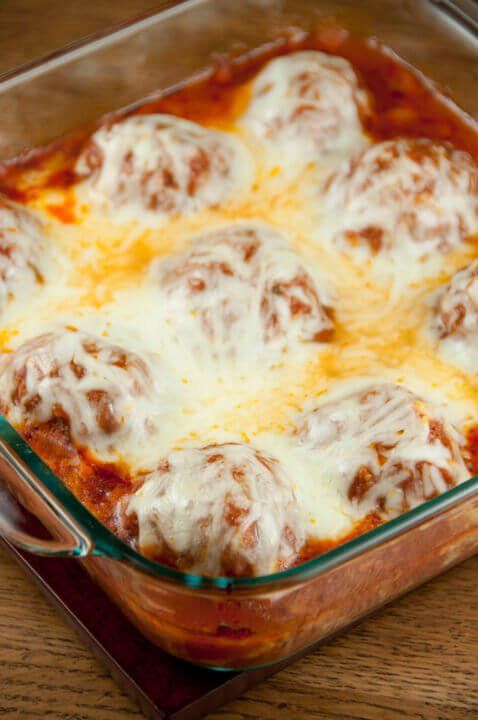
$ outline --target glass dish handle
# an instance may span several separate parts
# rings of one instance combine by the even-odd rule
[[[476,0],[432,0],[432,3],[445,10],[450,15],[454,17],[461,25],[466,25],[473,33],[478,33],[478,6]]]
[[[93,543],[84,530],[65,510],[49,490],[41,484],[27,465],[9,446],[4,439],[0,438],[0,536],[18,548],[42,555],[64,557],[84,557],[93,551]],[[36,537],[21,526],[21,513],[13,497],[40,521],[48,530],[52,537],[47,539]]]

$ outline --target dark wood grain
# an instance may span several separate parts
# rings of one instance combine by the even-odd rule
[[[296,720],[450,720],[476,720],[478,716],[478,683],[476,679],[476,663],[478,656],[478,558],[474,558],[367,620],[361,626],[257,687],[212,716],[218,720],[231,720],[292,718]],[[0,549],[0,717],[4,720],[32,720],[37,717],[61,720],[133,720],[142,716],[130,700],[121,693],[106,672],[83,646],[12,560]],[[31,59],[84,35],[154,6],[152,0],[48,0],[3,0],[0,6],[0,71]]]
[[[478,629],[478,558],[473,558],[362,623],[359,627],[252,690],[210,717],[218,720],[275,719],[279,717],[318,720],[475,720],[478,716],[478,684],[476,680]],[[65,720],[111,720],[141,717],[132,702],[117,689],[114,683],[13,561],[0,549],[0,717],[10,720],[18,718],[51,718]]]

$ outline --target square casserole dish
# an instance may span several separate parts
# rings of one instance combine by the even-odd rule
[[[344,629],[367,614],[475,553],[478,548],[478,476],[381,526],[297,567],[267,576],[240,579],[209,578],[168,568],[141,556],[109,532],[76,499],[4,419],[0,417],[0,477],[4,485],[0,510],[0,533],[12,543],[37,554],[75,557],[131,620],[152,641],[181,658],[213,668],[241,670],[282,660]],[[105,114],[205,72],[216,54],[248,53],[275,41],[293,28],[312,32],[318,23],[331,18],[356,36],[374,37],[443,88],[469,115],[478,119],[478,7],[469,0],[433,2],[425,0],[247,0],[241,4],[229,0],[192,0],[180,3],[165,2],[162,9],[7,74],[0,79],[0,162],[81,127]],[[49,530],[51,537],[31,535],[6,489]]]

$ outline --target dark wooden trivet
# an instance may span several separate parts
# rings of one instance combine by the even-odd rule
[[[0,539],[5,548],[33,579],[51,602],[111,674],[120,687],[137,702],[147,717],[152,719],[195,720],[244,692],[248,688],[281,669],[313,649],[309,648],[275,665],[255,670],[235,673],[207,670],[177,659],[156,647],[142,636],[90,578],[77,561],[65,559],[54,559],[35,556],[17,549],[4,540]]]

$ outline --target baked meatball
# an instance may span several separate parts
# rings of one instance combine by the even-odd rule
[[[473,233],[478,231],[478,169],[470,156],[447,145],[424,139],[397,139],[378,143],[347,160],[325,181],[323,213],[334,244],[343,251],[357,255],[358,259],[383,255],[407,262],[412,262],[437,253],[444,254],[456,249]]]
[[[197,237],[183,253],[156,263],[153,274],[161,290],[163,311],[181,337],[199,346],[205,339],[215,355],[239,356],[243,353],[248,358],[259,356],[276,348],[281,350],[298,342],[315,343],[326,342],[332,338],[334,327],[328,294],[323,283],[314,277],[283,236],[274,229],[264,225],[239,224],[227,226]]]
[[[303,448],[315,454],[329,482],[337,483],[344,497],[348,498],[360,513],[376,512],[386,519],[396,516],[434,497],[470,477],[462,456],[464,441],[457,429],[443,417],[439,410],[402,386],[391,383],[371,384],[350,391],[347,385],[331,399],[326,399],[314,409],[301,417],[296,429],[296,439]]]
[[[156,114],[134,116],[113,124],[104,126],[94,133],[77,162],[76,171],[79,177],[84,179],[83,187],[87,193],[87,199],[94,208],[109,212],[116,219],[154,221],[179,212],[188,214],[218,205],[246,187],[252,178],[252,161],[249,153],[243,144],[231,135],[206,129],[196,124],[174,116]]]
[[[240,576],[265,574],[288,566],[293,562],[304,539],[297,502],[292,483],[276,460],[245,444],[225,443],[196,448],[184,448],[170,453],[160,464],[157,469],[144,477],[141,485],[129,499],[124,510],[126,521],[133,519],[139,527],[139,549],[146,554],[182,569],[214,576]]]
[[[478,351],[478,261],[474,261],[467,267],[457,272],[450,281],[438,294],[436,300],[434,318],[434,324],[440,339],[451,337],[460,338],[476,346]]]
[[[302,51],[271,60],[253,81],[251,102],[241,122],[246,130],[259,141],[264,141],[275,150],[290,157],[291,162],[298,166],[323,159],[333,154],[343,154],[353,151],[363,140],[359,109],[365,110],[368,104],[365,92],[361,90],[353,68],[345,59],[314,51]]]
[[[8,302],[14,298],[28,298],[35,286],[43,283],[45,271],[45,239],[41,224],[32,212],[0,195],[0,310],[4,308]]]
[[[441,354],[445,360],[459,366],[472,373],[476,373],[478,366],[478,260],[468,266],[455,273],[450,282],[440,289],[433,299],[432,305],[431,326],[434,339],[438,341]]]
[[[10,422],[21,429],[28,429],[56,420],[63,421],[68,427],[72,438],[76,443],[100,451],[107,451],[111,445],[126,451],[130,446],[134,447],[154,432],[161,418],[168,381],[165,370],[154,357],[143,358],[97,337],[81,332],[66,330],[40,335],[22,345],[12,353],[3,357],[0,366],[0,405]]]

